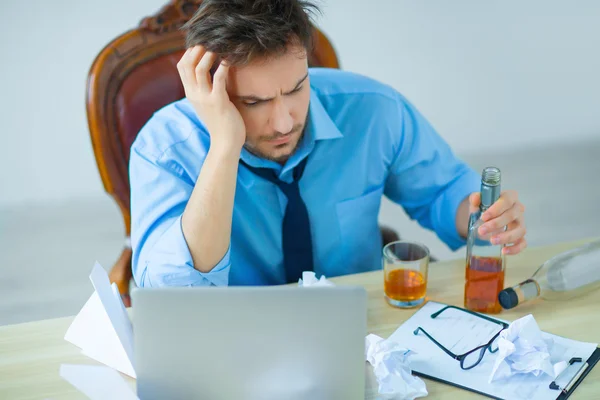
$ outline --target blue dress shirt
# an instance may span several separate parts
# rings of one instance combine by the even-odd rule
[[[310,68],[311,91],[308,120],[304,137],[295,154],[282,166],[272,161],[261,159],[242,149],[241,158],[250,166],[274,168],[282,180],[290,183],[293,169],[306,154],[309,158],[299,188],[309,213],[312,235],[315,274],[330,277],[373,270],[381,268],[381,237],[377,221],[383,194],[402,207],[410,217],[434,232],[453,250],[465,243],[456,230],[455,217],[459,204],[471,193],[479,190],[480,176],[454,155],[450,148],[412,104],[391,87],[362,76],[339,70]],[[207,274],[195,269],[181,227],[181,217],[198,177],[209,148],[210,136],[188,101],[184,99],[161,108],[143,127],[131,148],[130,161],[133,273],[138,286],[253,285],[284,284],[281,222],[286,208],[286,198],[276,185],[257,176],[240,164],[238,171],[230,247],[221,261]]]

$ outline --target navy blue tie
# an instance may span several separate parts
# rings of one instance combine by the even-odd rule
[[[287,198],[288,200],[282,224],[282,242],[284,265],[286,277],[286,281],[289,283],[297,282],[305,270],[313,271],[313,255],[310,224],[309,218],[306,206],[300,195],[299,185],[299,181],[303,174],[307,160],[307,156],[294,168],[293,175],[293,181],[289,184],[279,179],[273,169],[265,168],[258,168],[250,166],[241,160],[239,161],[255,174],[277,185]]]

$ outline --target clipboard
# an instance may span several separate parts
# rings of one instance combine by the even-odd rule
[[[451,386],[456,387],[460,389],[475,393],[496,400],[507,400],[500,397],[492,396],[488,394],[474,389],[469,387],[457,384],[453,382],[441,379],[413,370],[412,373],[417,376]]]
[[[556,390],[560,390],[560,394],[557,398],[557,400],[564,400],[568,398],[574,392],[577,387],[584,379],[598,362],[600,359],[600,348],[597,348],[587,361],[583,361],[580,368],[578,368],[569,381],[563,388],[558,387]],[[555,383],[558,378],[552,383]]]
[[[480,365],[467,371],[461,370],[459,362],[451,357],[422,335],[414,335],[417,326],[422,326],[434,337],[447,339],[444,344],[454,346],[450,350],[457,354],[462,353],[458,347],[463,337],[462,328],[468,326],[470,336],[480,328],[470,324],[468,318],[461,319],[455,316],[449,316],[442,326],[434,327],[434,323],[440,323],[441,321],[431,319],[431,314],[443,308],[446,304],[430,301],[425,304],[393,333],[389,339],[402,343],[413,352],[411,359],[412,373],[417,376],[479,394],[488,398],[506,400],[522,399],[526,400],[537,399],[542,400],[567,399],[600,360],[600,348],[597,343],[580,342],[564,337],[543,332],[544,337],[553,339],[560,355],[555,355],[568,362],[573,358],[580,358],[586,366],[584,370],[576,364],[571,365],[560,374],[558,383],[568,389],[563,392],[562,387],[553,390],[549,385],[555,381],[549,376],[537,378],[529,374],[518,374],[505,381],[488,381],[494,362],[493,356],[483,360]],[[488,340],[494,334],[482,327],[480,335]],[[464,338],[465,345],[472,349],[472,338]]]
[[[600,348],[597,348],[587,361],[583,361],[581,367],[587,365],[586,369],[578,376],[578,372],[575,372],[565,387],[570,389],[563,391],[562,387],[557,389],[557,396],[556,400],[566,400],[570,396],[598,362],[600,359]],[[456,384],[452,382],[443,380],[429,375],[413,371],[414,375],[434,381],[456,387],[468,391],[473,392],[492,399],[499,400],[509,400],[499,397],[491,396],[483,392],[478,391],[468,387]],[[574,382],[572,378],[578,378],[574,380]],[[579,369],[575,370],[579,372]]]

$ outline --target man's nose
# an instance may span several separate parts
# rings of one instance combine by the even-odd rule
[[[294,124],[293,119],[288,108],[285,103],[282,99],[277,99],[275,103],[271,120],[272,129],[277,132],[284,133],[284,134],[289,133],[292,129]]]

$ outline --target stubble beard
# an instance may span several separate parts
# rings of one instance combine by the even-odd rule
[[[260,158],[272,161],[279,163],[283,163],[293,155],[297,150],[304,137],[305,133],[305,124],[300,129],[300,135],[295,143],[293,148],[290,152],[276,156],[277,155],[262,152],[258,148],[247,142],[244,144],[244,148],[250,153]],[[261,141],[266,141],[275,139],[283,135],[275,135],[265,138],[261,138]],[[289,143],[285,143],[279,146],[283,147],[289,146]],[[297,128],[293,131],[295,132],[299,129]],[[289,133],[293,135],[295,133]]]

